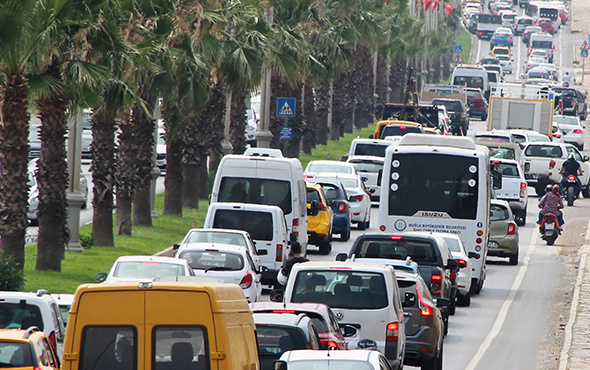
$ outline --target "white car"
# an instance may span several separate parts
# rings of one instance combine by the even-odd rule
[[[388,370],[392,368],[388,364],[388,360],[384,357],[382,353],[376,350],[362,349],[357,349],[353,350],[340,351],[324,350],[296,350],[288,351],[282,354],[275,368],[281,370],[285,369],[294,370],[329,369],[336,368],[342,370],[355,369]]]
[[[560,124],[554,121],[552,127],[552,134],[551,141],[557,143],[564,143],[564,137],[563,132],[561,129]]]
[[[356,156],[348,158],[347,162],[351,163],[355,166],[357,173],[359,173],[362,178],[367,178],[364,182],[367,187],[373,190],[371,197],[372,201],[378,204],[380,191],[381,177],[383,169],[384,158],[373,156]]]
[[[449,233],[438,233],[444,239],[451,252],[453,258],[459,263],[460,269],[457,275],[457,291],[456,300],[458,306],[469,306],[470,304],[471,293],[470,292],[472,280],[472,271],[471,260],[466,251],[462,241],[458,235]]]
[[[511,56],[507,55],[497,55],[495,56],[499,59],[505,73],[513,74],[512,73],[513,71],[512,60]]]
[[[344,185],[348,198],[351,210],[351,221],[358,224],[359,229],[364,230],[370,226],[371,210],[371,196],[364,183],[358,174],[332,173],[317,173],[314,179],[315,182],[320,182],[323,180],[335,180],[339,181]]]
[[[135,282],[140,282],[153,281],[154,279],[171,277],[188,276],[194,276],[193,270],[186,260],[181,260],[171,257],[138,255],[136,256],[120,256],[114,263],[108,275],[103,272],[97,274],[96,278],[100,281],[106,283]]]
[[[562,132],[563,136],[562,137],[564,142],[574,144],[581,152],[584,148],[585,126],[581,124],[581,122],[578,116],[560,115],[553,115],[553,122],[557,123]]]
[[[342,174],[355,174],[357,173],[354,165],[346,162],[331,160],[314,160],[309,162],[304,171],[304,179],[314,178],[316,174],[322,172],[326,172]]]
[[[234,245],[217,244],[214,246],[195,248],[186,248],[179,252],[176,257],[180,260],[187,260],[196,277],[220,279],[227,283],[232,283],[240,286],[249,302],[254,302],[258,301],[261,295],[262,288],[260,271],[256,268],[252,259],[246,247],[237,247]]]

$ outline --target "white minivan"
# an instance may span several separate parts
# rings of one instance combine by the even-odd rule
[[[405,326],[400,293],[393,267],[381,264],[357,262],[308,262],[295,264],[289,276],[284,292],[284,304],[310,302],[327,304],[335,313],[339,321],[339,325],[344,328],[350,348],[355,348],[361,339],[373,339],[377,344],[378,350],[385,355],[394,369],[402,368],[405,345]]]
[[[288,257],[289,251],[289,235],[283,211],[277,206],[253,204],[216,202],[209,206],[204,224],[204,228],[225,229],[234,229],[247,231],[251,237],[259,254],[260,264],[262,268],[262,285],[277,285],[276,278],[278,272]],[[260,253],[263,249],[267,252]]]
[[[491,92],[487,72],[482,66],[474,65],[466,65],[462,64],[455,67],[452,76],[452,85],[464,86],[481,89],[486,99],[488,99]]]

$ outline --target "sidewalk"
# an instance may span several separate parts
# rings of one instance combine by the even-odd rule
[[[590,261],[588,257],[590,253],[590,221],[586,230],[584,245],[579,248],[578,253],[580,260],[578,266],[578,274],[572,298],[572,304],[570,308],[569,319],[565,329],[564,345],[561,352],[559,363],[559,370],[590,369]],[[590,90],[590,58],[586,58],[585,62],[584,75],[582,73],[580,51],[579,47],[583,41],[588,39],[590,31],[590,0],[571,0],[570,10],[571,30],[571,36],[576,42],[573,52],[574,60],[580,63],[573,66],[573,75],[575,79],[575,84],[583,93]],[[567,30],[562,27],[562,32]]]

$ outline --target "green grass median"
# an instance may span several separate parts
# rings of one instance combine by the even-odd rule
[[[143,227],[133,226],[133,236],[115,236],[115,247],[100,247],[92,246],[85,248],[83,253],[66,253],[61,272],[36,271],[35,267],[37,255],[37,249],[35,245],[26,247],[25,258],[25,291],[34,291],[42,288],[54,293],[73,293],[80,284],[97,282],[95,277],[98,272],[104,272],[108,273],[113,263],[119,256],[128,255],[149,255],[154,254],[180,242],[187,232],[194,225],[199,228],[203,225],[209,201],[201,201],[198,209],[184,208],[183,217],[171,216],[162,216],[164,194],[159,194],[156,198],[156,211],[159,217],[153,219],[153,227]],[[310,160],[327,159],[339,160],[341,156],[347,153],[352,140],[357,137],[365,138],[374,132],[374,124],[368,127],[346,135],[337,141],[331,141],[326,145],[321,145],[312,150],[312,154],[300,157],[304,169]],[[92,225],[85,225],[80,230],[80,236],[90,237]]]

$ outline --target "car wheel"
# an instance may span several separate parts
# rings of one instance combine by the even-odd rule
[[[327,255],[329,254],[332,248],[331,243],[329,242],[321,242],[319,246],[319,250],[320,254]]]
[[[370,217],[365,223],[365,229],[371,228],[370,227]]]
[[[587,186],[586,188],[582,188],[582,190],[581,191],[584,198],[590,198],[590,187]]]
[[[584,149],[584,144],[582,144],[578,146],[579,151],[583,151]]]
[[[452,299],[449,305],[449,315],[454,315],[456,311],[456,300],[454,299]]]
[[[361,230],[365,230],[366,228],[366,221],[360,221],[362,222],[358,222],[358,229]]]
[[[443,361],[443,356],[442,343],[439,351],[437,351],[437,354],[430,359],[423,362],[421,366],[421,370],[441,370],[442,368]]]
[[[470,291],[472,294],[479,294],[481,290],[482,286],[482,285],[479,280],[474,278],[473,280],[472,278],[472,282],[471,286]]]
[[[486,121],[488,117],[488,116],[487,114],[483,114],[481,117],[482,122],[483,121]]]
[[[541,197],[544,195],[545,191],[545,186],[538,184],[534,186],[534,187],[538,196]]]
[[[471,294],[469,291],[466,295],[458,294],[457,297],[457,305],[463,307],[471,306],[470,305],[471,298]]]
[[[525,209],[518,212],[518,216],[516,218],[516,222],[518,226],[525,226],[526,222],[526,207]]]
[[[514,254],[510,255],[509,260],[510,265],[517,265],[518,263],[519,255],[518,251]]]
[[[340,238],[341,241],[348,241],[350,238],[351,233],[350,224],[349,224],[344,232],[341,233]]]

